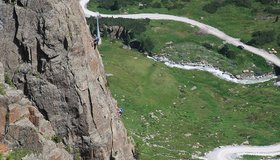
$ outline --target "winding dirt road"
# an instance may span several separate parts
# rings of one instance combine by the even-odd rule
[[[88,10],[86,6],[89,1],[90,0],[81,0],[80,3],[84,12],[86,17],[99,15],[102,17],[124,18],[133,19],[144,19],[146,18],[156,20],[168,20],[181,22],[193,25],[203,30],[209,34],[213,35],[225,41],[230,44],[234,45],[235,46],[243,46],[245,50],[260,56],[271,62],[277,66],[280,67],[280,60],[276,55],[272,54],[270,54],[266,51],[265,50],[250,46],[240,42],[240,39],[235,38],[231,37],[223,32],[213,27],[194,20],[184,17],[175,16],[166,14],[161,14],[153,13],[147,14],[149,13],[138,14],[116,15],[104,14],[100,14],[97,12],[95,12]]]
[[[233,160],[237,159],[241,156],[245,155],[264,156],[275,156],[280,155],[280,144],[274,144],[276,145],[264,146],[250,146],[246,145],[236,146],[226,146],[218,148],[217,148],[213,151],[210,152],[203,158],[200,159],[210,160]]]
[[[138,14],[118,15],[100,14],[96,12],[89,11],[86,6],[89,0],[80,0],[80,4],[84,12],[86,17],[92,16],[111,17],[118,18],[141,19],[149,18],[155,20],[168,20],[177,21],[193,25],[201,29],[205,30],[209,34],[213,35],[235,46],[239,46],[239,45],[243,46],[245,50],[246,50],[262,57],[276,65],[280,67],[280,59],[276,56],[265,51],[265,50],[253,47],[240,42],[240,40],[229,36],[217,29],[208,25],[199,22],[188,18],[170,15],[164,14]],[[200,157],[200,159],[211,160],[233,160],[243,155],[271,156],[275,156],[280,155],[280,144],[277,144],[269,146],[247,146],[243,145],[239,146],[231,145],[233,146],[225,146],[217,148],[210,152],[205,155],[205,157]]]

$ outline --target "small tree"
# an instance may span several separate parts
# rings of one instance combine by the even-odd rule
[[[217,1],[213,1],[209,3],[204,6],[203,7],[202,9],[207,12],[212,14],[216,12],[219,8],[223,6],[223,2]]]
[[[120,8],[119,3],[117,0],[115,0],[113,4],[110,8],[112,11],[117,10],[121,9]]]
[[[229,45],[225,45],[217,52],[227,57],[228,58],[232,59],[236,57],[236,56],[235,52],[230,50],[228,46]]]
[[[149,52],[149,53],[154,49],[154,45],[152,40],[148,37],[146,38],[145,38],[141,40],[142,44],[142,47],[143,51]]]

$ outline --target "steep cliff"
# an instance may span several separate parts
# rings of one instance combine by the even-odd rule
[[[73,159],[73,156],[67,152],[62,144],[56,143],[53,141],[56,136],[54,131],[49,121],[45,120],[42,114],[39,112],[37,108],[33,106],[31,102],[24,96],[22,91],[9,86],[1,81],[0,108],[0,154],[10,154],[11,150],[20,148],[25,150],[30,154],[25,157],[34,160],[51,160],[55,159],[60,160],[64,160]],[[0,69],[2,64],[0,63]]]
[[[128,139],[126,131],[116,112],[116,103],[106,85],[107,84],[102,62],[99,54],[91,45],[91,37],[83,14],[77,0],[0,0],[0,60],[4,65],[6,72],[6,80],[11,79],[18,89],[21,89],[24,93],[35,105],[46,120],[50,122],[57,136],[62,138],[64,145],[79,149],[83,159],[133,159],[133,147]]]

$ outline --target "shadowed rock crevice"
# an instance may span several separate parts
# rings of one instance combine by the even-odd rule
[[[14,6],[13,11],[13,18],[15,21],[15,30],[16,28],[14,36],[14,42],[18,48],[18,52],[21,57],[21,60],[24,62],[30,62],[31,57],[29,57],[29,54],[28,47],[21,43],[19,39],[17,39],[17,37],[19,26],[18,16],[16,12],[16,8]]]
[[[280,74],[280,67],[279,67],[275,65],[274,66],[274,71],[276,76],[279,76]]]
[[[40,45],[41,45],[39,41],[37,39],[37,62],[38,60],[37,65],[37,71],[40,73],[44,73],[46,69],[47,62],[49,61],[49,58],[47,54],[45,54],[43,50],[42,50]]]
[[[93,116],[94,111],[94,108],[92,102],[91,96],[90,89],[88,89],[88,96],[90,108],[90,113],[91,111],[90,115],[91,114],[92,121],[94,125],[94,126],[97,130],[97,126],[94,120],[94,114]]]
[[[65,37],[63,41],[64,49],[67,50],[68,50],[69,45],[68,42],[67,38]]]

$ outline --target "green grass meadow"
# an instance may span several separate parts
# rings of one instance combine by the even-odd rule
[[[161,63],[155,62],[134,51],[122,49],[122,43],[115,41],[103,40],[103,44],[98,48],[102,54],[106,73],[110,73],[114,75],[108,78],[110,88],[114,97],[118,100],[119,106],[123,106],[125,111],[122,118],[129,133],[135,140],[139,154],[140,152],[140,159],[146,160],[155,159],[191,159],[191,155],[204,153],[222,145],[240,144],[247,140],[254,145],[267,145],[279,142],[280,134],[279,128],[280,124],[279,112],[280,94],[279,89],[270,82],[254,85],[241,85],[235,84],[221,80],[206,72],[198,71],[188,71],[167,67]]]
[[[229,44],[230,50],[235,51],[236,57],[232,59],[226,57],[218,53],[218,51],[223,45],[223,41],[211,35],[203,35],[197,34],[198,29],[190,26],[190,25],[178,22],[166,21],[151,21],[147,29],[141,36],[149,37],[154,44],[153,53],[158,54],[162,54],[172,60],[176,62],[180,62],[182,60],[186,62],[201,62],[203,61],[221,69],[229,72],[235,75],[241,74],[243,70],[247,70],[248,69],[254,71],[258,75],[274,71],[273,70],[272,67],[262,58],[247,51],[238,49],[238,48]],[[205,43],[210,44],[214,47],[212,50],[207,49],[201,45]],[[172,45],[168,45],[167,46],[168,42],[172,42]]]
[[[280,120],[279,116],[280,102],[280,89],[274,86],[274,81],[252,85],[244,85],[236,84],[219,79],[207,72],[199,71],[188,71],[168,67],[163,64],[147,58],[142,54],[133,50],[123,49],[123,44],[116,40],[109,40],[104,38],[99,50],[102,55],[106,73],[114,74],[108,78],[109,87],[119,106],[123,107],[125,111],[122,118],[130,136],[134,138],[139,159],[144,160],[194,159],[192,155],[201,155],[217,147],[225,145],[240,144],[248,140],[251,145],[269,145],[279,142],[280,136]],[[236,53],[235,58],[231,59],[219,54],[218,50],[224,45],[222,41],[214,36],[197,34],[198,29],[187,24],[171,21],[150,21],[146,31],[141,34],[142,38],[149,37],[154,45],[151,53],[163,55],[176,62],[184,61],[189,62],[206,62],[235,75],[240,74],[247,69],[253,71],[256,75],[273,72],[272,66],[268,65],[264,59],[253,54],[229,45],[229,49]],[[94,0],[90,0],[89,9],[105,13],[164,13],[191,18],[220,29],[229,35],[247,41],[251,40],[251,34],[256,31],[274,30],[276,34],[280,34],[280,22],[273,23],[275,17],[263,12],[263,7],[259,2],[253,1],[251,9],[229,5],[219,8],[216,13],[210,14],[202,10],[202,7],[211,1],[195,0],[190,0],[183,8],[171,10],[164,8],[153,8],[149,7],[141,9],[137,6],[128,6],[117,11],[110,11],[98,7]],[[270,48],[280,49],[274,41],[261,46],[265,49]],[[244,156],[243,160],[253,160],[262,158],[255,156]],[[204,48],[204,43],[211,44],[212,49]]]

